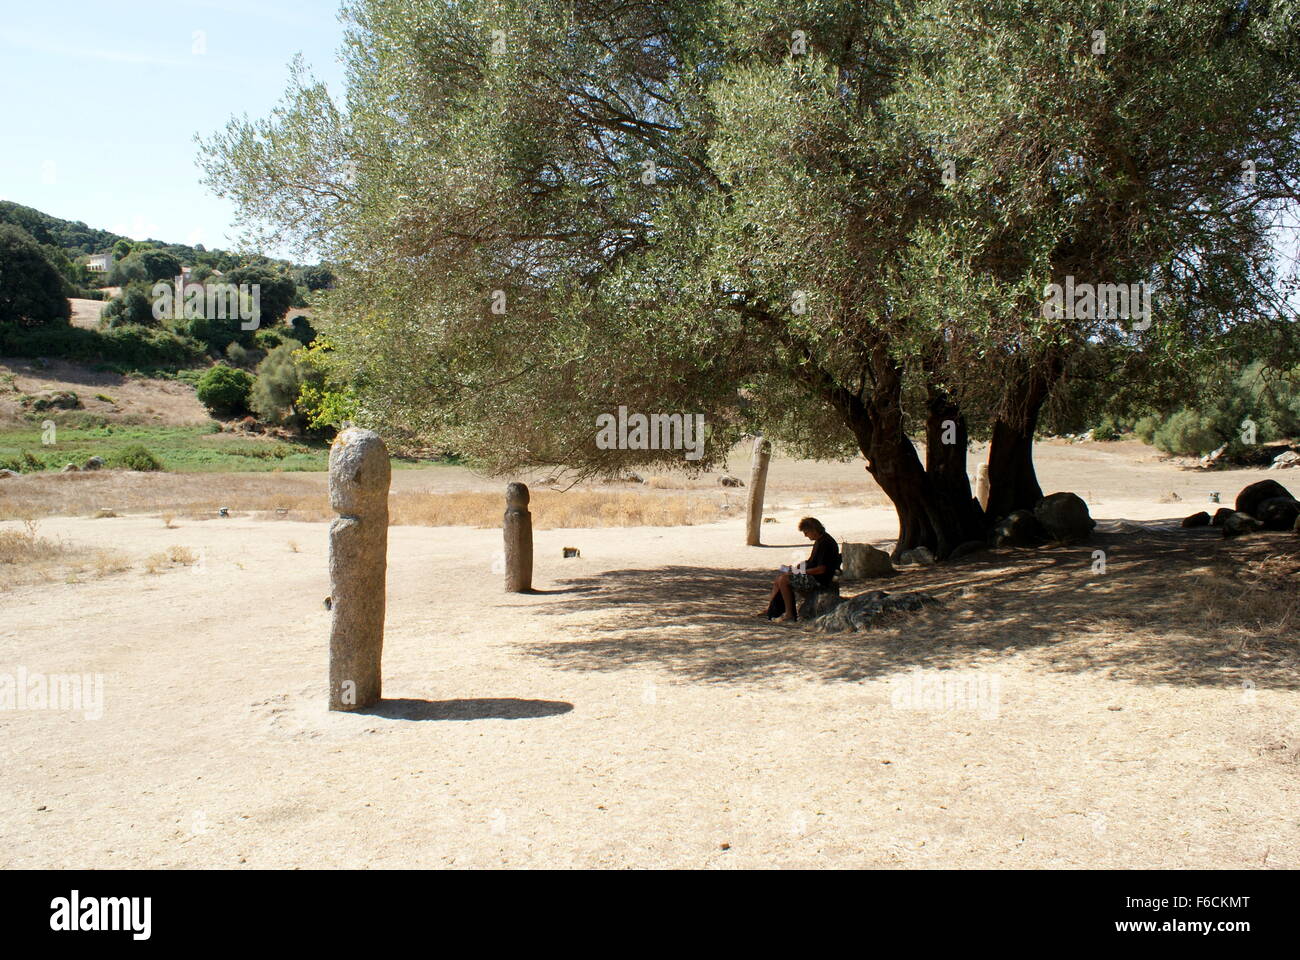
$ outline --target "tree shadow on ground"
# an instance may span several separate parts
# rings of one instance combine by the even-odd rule
[[[490,719],[533,719],[560,715],[571,711],[574,705],[565,701],[532,700],[512,698],[478,698],[435,701],[405,698],[384,699],[371,707],[353,712],[371,716],[412,721],[450,720],[459,721]]]
[[[880,589],[893,593],[921,590],[944,601],[917,612],[890,614],[869,632],[821,635],[802,625],[775,625],[751,616],[765,604],[775,572],[680,566],[618,570],[565,582],[584,588],[578,596],[535,608],[540,615],[585,614],[568,640],[524,643],[526,653],[564,669],[609,670],[652,665],[692,680],[731,682],[792,678],[855,682],[910,668],[958,668],[993,655],[1027,653],[1061,672],[1090,673],[1147,683],[1300,689],[1295,625],[1300,615],[1300,537],[1270,533],[1225,541],[1216,528],[1179,530],[1176,519],[1142,523],[1102,522],[1087,545],[989,551],[952,564],[903,569],[894,579],[844,584],[844,596]]]

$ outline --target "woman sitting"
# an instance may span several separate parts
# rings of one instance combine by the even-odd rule
[[[825,529],[821,522],[810,516],[799,521],[798,530],[814,543],[810,558],[795,571],[783,566],[779,575],[775,580],[768,607],[759,615],[769,620],[777,619],[781,622],[792,622],[798,619],[793,595],[795,591],[814,591],[829,586],[840,565],[840,552],[836,541]]]

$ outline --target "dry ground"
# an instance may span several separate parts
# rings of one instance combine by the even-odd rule
[[[799,515],[815,512],[840,539],[884,543],[895,531],[891,511],[870,505],[860,466],[776,463],[766,547],[743,548],[741,518],[689,527],[539,529],[535,595],[504,595],[494,569],[501,536],[495,528],[395,526],[391,531],[384,704],[360,715],[326,712],[326,524],[287,518],[177,519],[167,528],[157,514],[41,519],[38,533],[75,550],[123,551],[132,568],[76,582],[19,585],[0,595],[0,671],[84,672],[104,676],[103,718],[56,711],[1,712],[0,867],[560,866],[1300,867],[1300,684],[1296,643],[1298,539],[1278,533],[1223,542],[1214,531],[1173,527],[1217,489],[1228,502],[1257,472],[1183,472],[1132,446],[1051,444],[1038,454],[1046,487],[1090,495],[1094,515],[1105,519],[1092,545],[997,554],[899,576],[881,587],[930,590],[944,602],[865,634],[830,637],[751,620],[775,566],[808,546],[792,529]],[[398,471],[394,487],[414,497],[501,488],[461,470]],[[943,681],[978,698],[934,705],[907,692]],[[697,489],[640,491],[649,496],[729,497],[705,479]],[[146,559],[174,554],[183,560],[147,570]],[[561,560],[561,546],[579,546],[581,558]]]

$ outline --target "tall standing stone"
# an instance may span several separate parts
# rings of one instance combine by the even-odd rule
[[[771,443],[761,436],[756,436],[754,444],[751,471],[751,480],[749,485],[746,527],[746,545],[757,546],[761,544],[761,530],[767,474],[771,453]]]
[[[989,499],[990,485],[988,463],[980,463],[977,468],[976,489],[976,495],[981,509],[987,511]]]
[[[506,509],[503,522],[505,565],[505,588],[507,592],[529,592],[532,588],[533,548],[531,514],[528,509],[530,494],[526,484],[511,482],[506,488]]]
[[[363,709],[381,698],[381,664],[385,610],[388,498],[391,474],[389,455],[381,438],[372,431],[349,427],[337,436],[329,455],[329,491],[331,507],[338,515],[330,525],[331,632],[330,639],[330,709],[345,711]]]

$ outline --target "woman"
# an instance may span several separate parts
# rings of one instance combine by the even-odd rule
[[[822,523],[815,518],[807,517],[799,521],[798,529],[806,537],[814,542],[813,550],[802,571],[791,570],[785,567],[775,580],[767,608],[759,615],[770,620],[775,618],[782,622],[792,622],[798,619],[793,595],[795,590],[812,591],[829,586],[840,566],[840,553],[835,539],[827,533]]]

